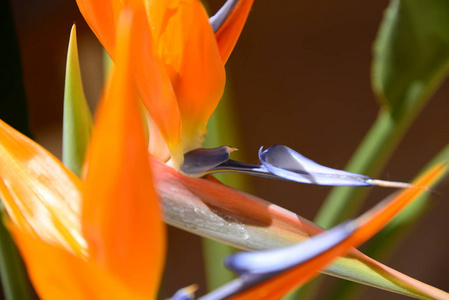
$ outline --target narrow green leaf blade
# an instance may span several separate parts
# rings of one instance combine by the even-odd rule
[[[63,141],[63,163],[80,178],[92,127],[92,117],[85,96],[82,82],[78,56],[76,37],[76,27],[73,25],[70,37],[68,53],[67,57],[66,74],[64,101]]]
[[[412,203],[406,208],[396,217],[380,232],[368,242],[364,248],[364,253],[377,260],[386,261],[392,255],[394,250],[400,243],[411,231],[416,224],[426,213],[432,197],[432,193],[426,193],[421,196]],[[363,288],[363,286],[348,282],[341,282],[327,292],[327,299],[354,299]],[[449,144],[423,169],[429,169],[436,164],[444,162],[449,162]],[[436,187],[441,181],[441,179],[434,183]]]

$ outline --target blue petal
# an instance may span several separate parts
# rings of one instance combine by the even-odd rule
[[[270,172],[282,178],[293,181],[310,184],[327,185],[331,185],[335,186],[339,185],[352,186],[366,186],[375,185],[370,177],[330,168],[320,165],[313,161],[305,157],[287,146],[281,145],[274,145],[263,151],[263,147],[260,148],[259,153],[259,158],[264,167]]]
[[[380,180],[357,174],[322,166],[284,145],[274,145],[265,150],[261,147],[259,151],[259,158],[262,165],[247,164],[230,159],[230,153],[236,149],[226,146],[210,149],[196,149],[189,152],[184,155],[184,162],[180,170],[185,174],[191,176],[199,177],[214,173],[227,172],[240,173],[275,179],[288,180],[302,183],[322,185],[343,186],[379,186],[399,188],[409,188],[414,186],[407,183]]]
[[[241,275],[249,275],[247,274],[259,275],[277,273],[284,271],[301,264],[319,255],[342,242],[352,234],[357,227],[354,221],[348,221],[327,231],[313,237],[303,242],[282,248],[271,250],[252,252],[243,252],[232,255],[226,259],[225,264],[228,268]]]
[[[179,290],[169,299],[171,300],[191,300],[195,299],[194,292],[198,289],[197,285],[193,285],[186,287]]]
[[[235,254],[228,257],[225,262],[226,266],[240,275],[240,277],[206,295],[199,298],[201,300],[209,300],[226,299],[245,291],[289,269],[302,264],[336,246],[349,237],[358,227],[357,221],[348,221],[329,230],[313,237],[303,242],[299,243],[283,248],[278,249],[254,252],[244,252]]]
[[[216,33],[225,22],[228,18],[232,12],[239,1],[240,0],[228,0],[217,12],[215,15],[209,18],[209,22],[211,25],[214,33]]]
[[[185,154],[184,155],[184,161],[180,168],[182,172],[188,175],[197,176],[202,176],[206,174],[206,172],[228,161],[230,157],[230,153],[237,149],[226,146],[222,146],[217,148],[207,149],[201,148],[193,150]]]

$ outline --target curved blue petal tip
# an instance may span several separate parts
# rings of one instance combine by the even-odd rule
[[[285,179],[297,182],[310,184],[327,185],[338,186],[336,185],[355,186],[368,186],[373,185],[372,180],[370,177],[322,166],[300,154],[287,146],[281,145],[275,145],[263,150],[263,146],[259,150],[259,158],[264,167],[271,173]]]

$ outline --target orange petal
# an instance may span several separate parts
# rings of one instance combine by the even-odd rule
[[[235,7],[233,11],[227,19],[218,30],[215,35],[220,53],[223,63],[226,63],[241,33],[250,11],[253,4],[254,0],[240,0]]]
[[[164,65],[154,53],[152,38],[151,33],[145,11],[142,1],[134,0],[136,1],[125,1],[130,3],[137,14],[136,20],[139,24],[133,34],[134,45],[132,49],[133,54],[132,59],[134,66],[134,77],[139,94],[160,130],[171,152],[174,159],[178,164],[182,163],[181,126],[181,117],[176,100],[176,97],[165,69]],[[123,7],[123,2],[118,0],[111,1],[109,0],[93,1],[87,0],[76,0],[80,10],[89,25],[113,60],[116,61],[115,48],[115,38],[117,18],[118,14]]]
[[[388,199],[382,202],[377,206],[360,217],[356,221],[359,228],[343,242],[325,252],[302,264],[289,270],[274,278],[241,294],[234,297],[231,299],[275,299],[280,298],[285,295],[290,291],[300,286],[317,275],[317,272],[329,265],[333,260],[350,252],[352,247],[356,247],[367,240],[381,229],[390,220],[408,204],[419,197],[426,190],[421,188],[411,188],[401,192],[390,200]],[[415,186],[426,186],[437,180],[444,174],[446,167],[443,163],[434,167],[419,178],[414,183]]]
[[[161,134],[159,129],[151,116],[147,113],[145,113],[146,120],[147,122],[149,139],[148,150],[151,156],[163,162],[168,161],[170,157],[170,153],[168,148]]]
[[[105,0],[76,0],[79,9],[87,23],[111,57],[114,56],[115,40],[115,27],[118,7],[114,7],[112,3],[117,3],[117,1]]]
[[[184,152],[200,147],[203,141],[202,137],[206,132],[206,126],[209,119],[216,107],[224,91],[225,79],[225,72],[212,29],[208,21],[207,15],[203,7],[199,1],[193,1],[192,5],[181,5],[181,9],[180,18],[183,25],[184,37],[184,48],[182,65],[177,82],[174,85],[177,96],[183,124],[183,136]]]
[[[0,195],[7,211],[12,220],[20,230],[26,231],[38,238],[50,243],[63,247],[77,255],[86,255],[85,242],[81,235],[81,226],[79,220],[81,197],[81,181],[58,160],[35,142],[15,130],[0,120]]]
[[[147,157],[147,149],[141,114],[138,108],[136,97],[133,91],[131,77],[133,73],[131,57],[136,46],[130,32],[140,31],[138,21],[128,8],[120,14],[118,25],[116,67],[99,108],[88,158],[89,163],[86,181],[86,190],[82,217],[83,231],[89,246],[89,252],[93,260],[135,291],[151,299],[155,297],[163,265],[165,249],[164,227],[160,217],[158,201],[152,186],[152,177]]]
[[[132,33],[131,62],[133,66],[133,72],[139,94],[163,137],[171,153],[172,157],[178,164],[182,163],[183,155],[181,140],[181,117],[175,95],[165,68],[161,61],[154,52],[153,45],[152,36],[146,15],[145,9],[141,1],[136,0],[132,2],[132,6],[135,12],[135,18],[136,26]]]
[[[134,299],[139,300],[150,299],[145,295],[139,294],[125,286],[114,278],[109,274],[91,262],[76,256],[62,248],[45,242],[26,232],[22,231],[16,227],[10,225],[15,240],[19,246],[21,252],[27,267],[33,286],[41,299],[52,300],[58,300],[63,299],[68,300],[91,299],[101,300],[118,299]]]
[[[163,60],[176,94],[182,120],[182,125],[184,153],[201,145],[207,122],[218,103],[223,92],[225,81],[225,74],[224,69],[215,38],[206,13],[200,1],[196,0],[183,1],[179,0],[168,0],[164,1],[152,1],[148,3],[147,10],[159,57]]]

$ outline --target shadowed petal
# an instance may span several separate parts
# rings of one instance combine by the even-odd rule
[[[88,243],[91,259],[135,291],[151,299],[156,295],[162,270],[165,250],[164,228],[161,220],[157,198],[152,187],[152,178],[147,157],[147,149],[143,127],[143,119],[138,107],[136,95],[133,91],[131,75],[133,71],[131,61],[132,50],[135,45],[130,33],[138,30],[139,23],[129,9],[125,9],[120,16],[118,23],[116,67],[99,108],[88,157],[88,168],[82,218],[83,232]]]
[[[220,165],[225,162],[229,161],[230,153],[237,149],[226,146],[222,146],[217,148],[209,149],[196,149],[185,154],[184,157],[184,162],[180,169],[183,173],[191,175],[203,174],[212,169]]]

